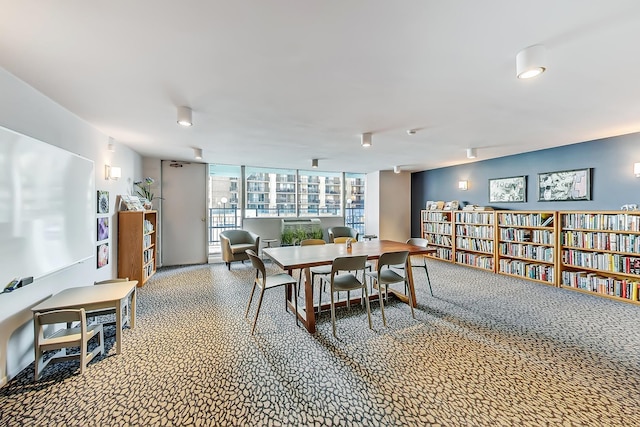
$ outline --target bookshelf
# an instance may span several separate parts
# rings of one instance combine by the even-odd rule
[[[553,211],[497,211],[497,236],[496,267],[498,273],[556,286],[558,282],[556,263],[556,235],[557,213]]]
[[[436,252],[427,256],[434,258],[451,262],[453,261],[453,256],[452,239],[453,227],[452,223],[453,215],[453,211],[433,210],[421,210],[421,231],[422,237],[428,241],[430,246],[436,248]]]
[[[495,232],[495,215],[493,211],[486,212],[472,211],[454,211],[454,258],[456,263],[495,272],[494,252]]]
[[[118,277],[127,277],[131,280],[138,280],[138,286],[143,286],[146,282],[156,271],[157,211],[149,210],[145,211],[118,211]]]
[[[558,247],[561,252],[559,257],[560,275],[560,285],[564,288],[580,291],[638,304],[638,297],[640,282],[640,211],[597,211],[589,212],[559,211],[560,231]]]

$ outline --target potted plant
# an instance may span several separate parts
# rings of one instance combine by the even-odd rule
[[[151,186],[155,181],[152,177],[147,177],[143,180],[134,182],[136,195],[140,197],[142,203],[145,209],[149,210],[153,207],[152,203],[154,199],[154,195],[151,191]],[[163,198],[158,197],[159,200]]]

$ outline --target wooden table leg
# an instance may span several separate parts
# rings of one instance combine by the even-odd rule
[[[306,327],[309,333],[315,333],[316,329],[315,322],[315,309],[313,299],[313,289],[312,285],[311,278],[310,268],[304,269],[305,277],[305,299],[306,321]]]
[[[137,294],[137,290],[135,286],[131,295],[130,308],[129,307],[130,313],[130,328],[133,329],[135,328],[136,318],[136,308]]]
[[[311,289],[310,275],[310,271],[308,268],[304,270],[305,284],[305,306],[303,310],[299,305],[297,313],[295,310],[295,305],[292,299],[295,295],[295,293],[287,292],[287,305],[295,314],[310,334],[315,332],[315,315],[313,303],[313,297]],[[292,275],[292,270],[287,270],[288,275]]]
[[[122,330],[122,313],[121,300],[115,300],[115,312],[116,320],[115,318],[116,338],[116,354],[121,354]]]
[[[417,300],[416,296],[411,263],[410,258],[408,256],[406,266],[406,273],[408,278],[409,286],[409,290],[413,298],[413,304],[414,308],[417,307]],[[408,304],[409,300],[408,296],[402,292],[389,288],[389,292],[396,296],[400,300]]]

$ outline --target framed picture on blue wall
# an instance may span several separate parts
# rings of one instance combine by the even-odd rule
[[[568,201],[591,200],[591,168],[562,171],[538,173],[538,201]]]
[[[526,176],[515,176],[517,177],[512,177],[489,179],[489,203],[495,203],[526,202]]]

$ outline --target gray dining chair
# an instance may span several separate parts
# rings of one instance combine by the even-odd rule
[[[366,275],[372,279],[377,284],[380,304],[384,327],[386,324],[386,318],[384,310],[384,300],[388,300],[388,289],[389,285],[397,283],[404,283],[406,291],[408,295],[412,317],[415,318],[413,303],[413,297],[410,286],[408,286],[408,276],[405,269],[404,275],[401,275],[396,272],[400,265],[406,266],[406,263],[409,253],[408,251],[399,251],[395,252],[388,252],[381,254],[378,260],[377,270],[374,272],[367,272]]]
[[[256,287],[260,288],[260,293],[251,332],[253,336],[263,299],[264,293],[268,289],[291,285],[294,291],[295,320],[298,325],[297,291],[296,288],[297,280],[287,273],[274,274],[267,276],[265,266],[263,260],[252,250],[247,250],[246,253],[256,271],[256,276],[254,280],[249,299],[245,313],[245,318],[247,318]],[[285,297],[285,311],[286,309],[286,299]]]
[[[356,290],[361,290],[366,307],[369,325],[372,330],[372,326],[368,293],[364,274],[367,255],[356,256],[340,257],[334,259],[329,277],[324,276],[320,278],[330,286],[331,304],[332,329],[334,337],[337,337],[336,333],[335,310],[335,301],[334,294],[343,291],[347,291],[347,307],[350,307],[350,292]],[[359,271],[361,271],[363,280],[361,282],[357,276]]]

